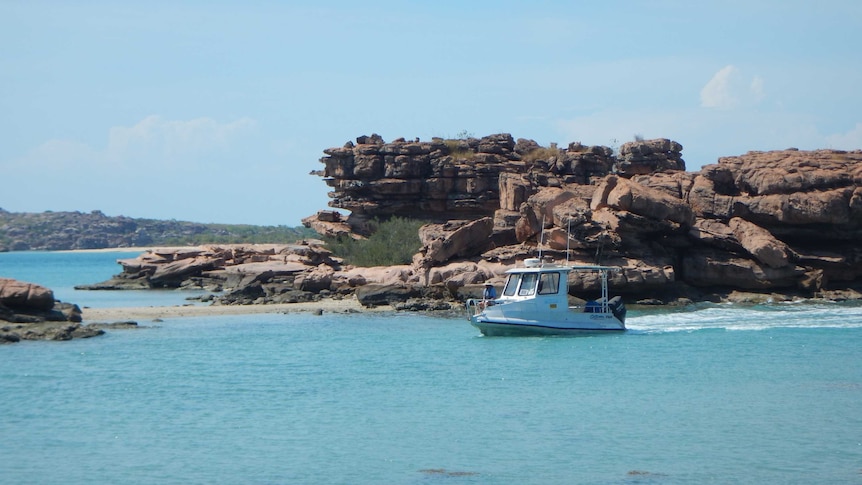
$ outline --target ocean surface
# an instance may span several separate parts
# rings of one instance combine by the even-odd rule
[[[464,319],[405,314],[285,314],[184,318],[142,323],[137,330],[114,330],[101,337],[63,342],[24,342],[0,347],[0,484],[622,484],[735,483],[862,484],[862,305],[797,303],[756,306],[703,305],[680,311],[630,311],[626,334],[571,338],[484,338]],[[73,285],[103,281],[121,269],[114,261],[134,253],[24,253],[0,253],[0,275],[53,287],[58,298],[85,306],[138,306],[183,304],[182,292],[80,292]]]

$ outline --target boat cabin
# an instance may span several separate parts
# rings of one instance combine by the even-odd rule
[[[507,278],[500,296],[492,301],[468,300],[466,305],[470,322],[486,335],[501,335],[515,333],[559,333],[625,330],[625,308],[620,297],[608,300],[607,273],[618,268],[602,266],[570,266],[543,262],[538,259],[527,259],[523,266],[506,271]],[[601,279],[601,298],[587,303],[583,308],[569,308],[568,303],[568,276],[571,271],[582,271],[597,272]]]

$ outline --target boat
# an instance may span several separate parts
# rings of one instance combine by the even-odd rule
[[[578,335],[622,332],[626,330],[625,324],[626,308],[620,296],[608,298],[608,273],[620,270],[618,267],[595,265],[563,265],[536,258],[524,260],[524,265],[507,270],[507,278],[500,297],[492,300],[470,299],[466,302],[467,313],[471,324],[486,336],[533,335]],[[568,301],[568,276],[571,271],[588,272],[598,272],[601,283],[601,297],[583,305],[570,307]]]

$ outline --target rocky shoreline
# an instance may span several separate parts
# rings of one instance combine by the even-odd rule
[[[0,343],[13,343],[22,340],[70,340],[74,338],[85,338],[100,335],[105,332],[96,326],[82,325],[82,310],[75,304],[61,302],[54,299],[53,291],[40,285],[23,282],[7,278],[0,278]]]
[[[369,268],[348,266],[314,239],[291,245],[210,245],[192,248],[149,251],[134,259],[119,260],[124,270],[108,282],[87,288],[200,288],[212,291],[213,305],[275,304],[355,297],[365,307],[389,305],[398,310],[430,310],[452,308],[479,294],[483,282],[501,283],[505,269],[541,251],[544,257],[579,264],[605,264],[622,268],[610,277],[610,287],[632,304],[684,304],[701,301],[750,301],[813,298],[841,300],[862,298],[862,196],[862,151],[845,152],[836,150],[753,152],[737,157],[725,157],[697,172],[686,172],[680,143],[662,139],[624,143],[616,156],[610,148],[571,144],[566,148],[541,148],[534,142],[500,134],[477,139],[385,142],[375,135],[324,151],[322,177],[331,188],[332,207],[351,211],[349,217],[335,211],[321,211],[302,222],[324,236],[366,237],[370,220],[399,216],[428,221],[419,231],[422,246],[409,265]],[[591,297],[599,287],[596,278],[572,274],[571,294]]]
[[[815,299],[834,301],[862,299],[862,158],[862,151],[788,149],[722,158],[696,172],[686,172],[680,144],[667,139],[643,140],[622,144],[618,154],[608,147],[571,144],[566,148],[543,148],[533,141],[500,134],[477,139],[385,142],[374,134],[323,152],[324,170],[317,172],[332,189],[330,206],[351,212],[321,211],[302,222],[323,236],[362,238],[369,235],[370,222],[396,216],[426,221],[419,233],[422,246],[408,265],[369,268],[350,266],[330,252],[318,239],[294,244],[234,244],[148,250],[136,258],[120,259],[122,271],[111,280],[79,289],[191,288],[209,290],[203,301],[215,306],[290,304],[355,299],[362,308],[386,307],[399,311],[443,311],[459,309],[465,299],[481,295],[482,282],[502,283],[504,270],[540,252],[545,258],[577,264],[604,264],[621,268],[609,278],[613,293],[622,295],[627,304],[686,305],[695,302],[755,302]],[[571,296],[595,297],[599,286],[596,278],[572,273],[569,283]]]

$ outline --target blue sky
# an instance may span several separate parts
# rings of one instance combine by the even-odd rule
[[[386,139],[450,137],[464,131],[480,136],[504,132],[546,144],[619,145],[637,136],[670,138],[682,144],[688,170],[752,150],[837,148],[862,149],[862,2],[831,0],[667,1],[370,1],[362,2],[290,1],[81,2],[0,0],[0,208],[17,212],[103,210],[107,215],[213,222],[295,226],[304,217],[326,208],[328,187],[309,171],[321,169],[322,150],[374,132]]]

